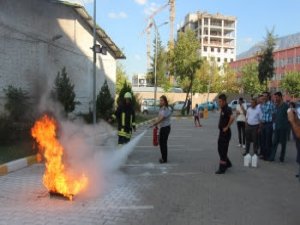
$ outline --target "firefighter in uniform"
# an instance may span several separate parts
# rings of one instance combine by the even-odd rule
[[[221,94],[219,97],[219,105],[221,109],[220,116],[219,124],[218,126],[219,130],[218,147],[218,151],[220,159],[219,165],[219,169],[216,172],[216,174],[224,174],[226,170],[232,166],[232,165],[228,157],[228,150],[229,144],[231,137],[231,132],[230,127],[234,120],[234,117],[232,113],[232,109],[228,106],[227,102],[227,98],[225,94]]]
[[[118,144],[125,144],[129,142],[131,138],[132,133],[132,129],[134,132],[136,128],[135,125],[135,113],[134,109],[132,105],[132,96],[130,92],[126,92],[124,96],[124,102],[121,102],[118,107],[116,111],[112,116],[113,119],[117,121],[118,125]]]

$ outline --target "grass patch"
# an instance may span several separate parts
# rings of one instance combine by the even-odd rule
[[[28,156],[33,155],[37,153],[37,150],[33,148],[32,142],[30,141],[26,141],[28,142],[25,142],[14,144],[2,146],[0,146],[0,165],[17,159],[23,158]]]

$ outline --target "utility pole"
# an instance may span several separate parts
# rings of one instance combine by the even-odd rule
[[[156,111],[156,106],[157,90],[157,65],[158,49],[158,28],[162,26],[167,24],[169,22],[165,22],[161,24],[158,27],[156,24],[154,19],[151,20],[153,20],[153,24],[155,29],[155,50],[154,67],[154,108]]]
[[[96,122],[96,48],[95,50],[96,44],[96,0],[94,0],[94,13],[93,18],[94,16],[93,25],[93,123],[95,126]]]

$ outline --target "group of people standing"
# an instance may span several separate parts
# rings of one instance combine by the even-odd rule
[[[272,95],[268,92],[264,92],[256,98],[251,98],[251,104],[248,109],[243,98],[240,98],[236,110],[236,117],[238,132],[238,146],[245,149],[243,155],[250,153],[251,143],[253,146],[253,152],[258,155],[261,159],[273,162],[276,158],[276,154],[279,143],[281,145],[281,150],[279,158],[280,162],[284,162],[285,158],[287,141],[289,137],[289,130],[291,127],[288,117],[288,110],[295,114],[296,120],[300,119],[300,111],[298,108],[298,113],[294,102],[288,103],[284,102],[283,97],[281,92],[277,92]],[[226,169],[232,166],[232,165],[227,155],[231,132],[229,128],[235,118],[232,111],[227,104],[225,95],[219,95],[219,102],[221,109],[219,127],[220,131],[218,143],[218,149],[220,157],[220,165],[217,174],[225,173]],[[297,161],[300,166],[300,139],[295,135],[294,135],[296,143],[297,153]]]
[[[232,110],[227,103],[227,98],[225,94],[219,95],[218,100],[220,111],[220,117],[218,125],[219,131],[218,143],[219,163],[219,167],[215,174],[224,174],[228,168],[232,167],[232,163],[228,157],[228,150],[231,137],[231,126],[236,118],[238,131],[238,138],[239,142],[238,146],[245,149],[244,155],[250,153],[251,142],[253,145],[253,152],[258,155],[262,160],[274,161],[279,143],[281,144],[280,163],[285,161],[286,146],[290,127],[293,131],[297,150],[297,161],[299,164],[299,171],[298,178],[300,173],[300,109],[296,110],[295,104],[291,102],[289,105],[283,101],[283,97],[281,92],[276,92],[273,96],[268,92],[264,92],[256,98],[252,97],[249,109],[241,97],[236,109],[236,115],[234,115]],[[132,130],[135,130],[135,114],[131,102],[132,98],[131,93],[126,93],[124,97],[124,103],[120,105],[113,116],[118,122],[118,134],[119,138],[118,143],[123,144],[127,143],[131,137]],[[159,143],[161,154],[160,163],[168,163],[168,148],[167,143],[171,128],[171,119],[172,111],[169,106],[167,98],[164,95],[160,97],[160,108],[158,117],[151,127],[159,126]],[[199,114],[197,105],[196,108],[195,126],[198,121],[200,127],[200,122],[196,119]]]

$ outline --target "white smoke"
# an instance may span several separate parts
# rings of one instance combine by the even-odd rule
[[[60,142],[64,149],[63,161],[67,172],[74,175],[79,178],[84,174],[89,180],[87,189],[83,193],[79,193],[79,197],[95,197],[103,193],[103,189],[109,186],[106,178],[117,171],[126,161],[129,154],[131,154],[139,140],[141,139],[145,132],[144,132],[133,139],[127,144],[120,147],[117,144],[117,132],[111,125],[103,121],[101,121],[95,125],[88,125],[78,118],[72,121],[66,120],[63,114],[63,107],[58,103],[49,98],[53,82],[44,82],[39,84],[42,88],[37,89],[45,93],[39,93],[36,95],[41,97],[37,107],[39,115],[46,113],[53,117],[57,120],[58,126],[58,137]]]

